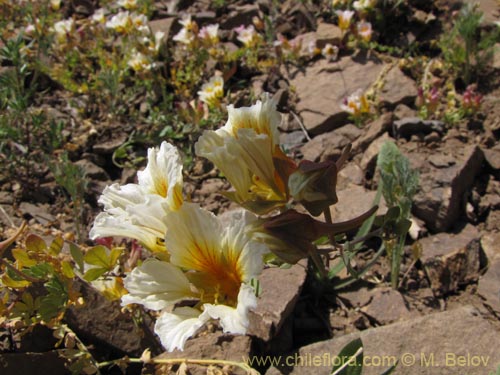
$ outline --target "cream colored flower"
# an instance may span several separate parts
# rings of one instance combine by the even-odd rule
[[[106,21],[105,13],[105,9],[103,8],[99,8],[101,9],[97,9],[92,16],[92,21],[96,22],[97,23],[104,24]]]
[[[285,205],[288,200],[287,177],[289,168],[294,168],[294,163],[280,150],[278,126],[280,122],[280,114],[276,110],[276,104],[267,94],[263,100],[250,107],[235,108],[228,105],[228,113],[229,119],[224,127],[216,131],[205,131],[196,144],[195,148],[197,155],[205,157],[211,161],[218,167],[233,186],[235,191],[227,194],[232,199],[246,208],[259,214],[268,212],[274,208]]]
[[[117,5],[128,10],[132,10],[137,8],[137,0],[118,0],[117,3]]]
[[[64,20],[56,22],[53,27],[53,30],[55,33],[56,38],[57,42],[62,43],[66,42],[68,39],[72,34],[74,30],[75,25],[73,19],[66,19],[68,20]]]
[[[242,25],[234,30],[238,33],[237,40],[241,42],[247,47],[252,47],[259,42],[261,38],[260,36],[256,31],[254,26],[252,25],[245,27]]]
[[[358,34],[363,40],[367,42],[370,41],[372,34],[372,26],[370,22],[368,22],[362,21],[357,24],[357,30]]]
[[[123,304],[138,303],[154,310],[163,310],[155,326],[155,330],[167,350],[182,349],[186,340],[197,332],[210,319],[219,320],[221,326],[225,332],[244,334],[248,325],[248,310],[256,305],[256,299],[253,289],[248,284],[251,279],[259,275],[263,266],[262,256],[268,251],[265,246],[252,240],[245,229],[256,219],[247,213],[236,212],[230,221],[232,226],[224,228],[213,214],[192,203],[185,203],[178,211],[167,214],[165,222],[168,227],[176,229],[168,232],[165,240],[170,253],[170,262],[151,259],[133,271],[125,280],[125,286],[131,293],[122,298]],[[179,301],[190,301],[190,307],[176,307]]]
[[[191,15],[188,14],[183,17],[181,21],[179,21],[183,26],[182,28],[173,38],[174,41],[187,45],[191,45],[195,41],[197,32],[198,32],[198,27],[195,21],[192,20]]]
[[[368,113],[370,109],[368,101],[365,95],[361,90],[357,90],[356,92],[347,97],[344,101],[340,106],[341,109],[355,116],[361,115],[363,113]]]
[[[128,11],[122,11],[113,16],[111,19],[106,22],[106,27],[114,30],[119,33],[123,34],[127,34],[131,32],[134,28],[134,24],[130,15]]]
[[[60,9],[61,4],[61,0],[50,0],[50,3],[52,10],[56,11]]]
[[[365,11],[373,8],[376,4],[376,0],[359,0],[353,2],[353,8],[358,11]]]
[[[212,24],[208,25],[201,28],[198,34],[198,37],[203,40],[207,42],[209,43],[207,44],[213,45],[217,44],[219,40],[218,35],[219,24]]]
[[[148,57],[145,55],[136,51],[135,50],[128,62],[128,66],[130,66],[133,70],[137,72],[141,72],[146,71],[151,69],[152,65]]]
[[[336,60],[338,58],[339,48],[329,43],[328,42],[322,50],[321,53],[327,60],[332,61]]]
[[[354,15],[354,11],[346,10],[338,10],[334,13],[336,13],[338,17],[338,24],[341,30],[344,31],[348,30],[350,26],[352,17]]]
[[[90,239],[102,237],[115,236],[127,237],[135,239],[142,243],[145,247],[152,251],[165,251],[164,238],[167,228],[164,220],[167,213],[178,209],[183,202],[182,193],[182,164],[179,153],[175,147],[163,141],[159,149],[151,147],[148,151],[148,163],[146,169],[138,174],[139,184],[129,184],[122,186],[114,184],[105,188],[99,200],[104,206],[104,211],[97,216],[90,232]]]
[[[201,101],[202,101],[210,106],[217,106],[224,94],[223,85],[224,87],[224,81],[222,77],[218,76],[213,76],[209,82],[202,85],[201,90],[197,93]]]

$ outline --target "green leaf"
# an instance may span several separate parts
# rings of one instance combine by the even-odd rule
[[[361,375],[362,371],[363,357],[363,345],[362,340],[359,338],[352,341],[346,345],[334,359],[334,363],[339,363],[332,367],[331,375]]]
[[[24,271],[28,276],[31,276],[40,279],[46,278],[49,275],[53,274],[54,270],[53,266],[48,263],[44,262],[45,263],[40,263],[35,265]]]
[[[30,234],[26,239],[25,245],[26,245],[27,250],[33,251],[36,252],[45,252],[47,248],[47,246],[44,240],[40,237],[34,234]]]
[[[120,248],[113,248],[110,253],[109,258],[109,262],[108,266],[109,266],[111,270],[116,264],[118,259],[122,252],[122,249]]]
[[[69,244],[70,253],[78,267],[79,271],[82,272],[84,271],[84,255],[80,248],[75,244],[71,242]]]
[[[110,264],[110,256],[108,255],[106,247],[102,246],[103,245],[99,245],[92,248],[85,254],[84,259],[86,263],[108,269]]]
[[[95,280],[107,272],[108,270],[109,269],[105,268],[97,267],[99,268],[94,268],[88,269],[85,273],[83,277],[85,280],[90,282]]]

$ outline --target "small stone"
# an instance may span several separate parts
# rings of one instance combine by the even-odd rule
[[[442,233],[421,239],[420,242],[423,251],[421,259],[424,266],[432,288],[436,295],[442,296],[455,291],[461,286],[477,280],[480,267],[480,249],[479,234],[476,228],[471,225],[467,225],[462,231],[456,234]]]
[[[497,257],[490,263],[486,272],[479,280],[478,286],[477,293],[485,299],[485,304],[489,306],[500,316],[500,259]]]
[[[405,118],[395,121],[393,127],[394,138],[398,138],[402,137],[406,139],[410,139],[413,135],[422,134],[429,134],[433,132],[437,132],[439,134],[444,134],[445,129],[445,125],[443,122],[435,120],[423,120],[417,117],[408,117],[410,118]]]
[[[366,175],[368,173],[373,175],[375,169],[377,157],[383,144],[388,141],[393,139],[385,132],[383,135],[372,142],[363,154],[360,164],[361,169],[363,170]]]
[[[49,208],[50,208],[49,204],[34,204],[27,202],[21,202],[19,208],[25,218],[33,218],[41,224],[46,225],[55,222],[56,218],[51,214],[49,212]]]
[[[384,325],[400,320],[404,320],[409,319],[412,315],[407,307],[403,296],[397,291],[389,287],[385,288],[374,288],[373,293],[372,300],[369,304],[362,308],[362,311],[378,322],[379,324]]]
[[[388,131],[392,125],[393,117],[391,113],[385,113],[377,119],[369,123],[364,126],[367,130],[365,134],[358,138],[353,144],[352,150],[354,154],[365,151],[368,146],[372,144],[373,141]]]
[[[307,275],[305,262],[300,262],[288,269],[272,268],[265,269],[259,278],[260,285],[262,289],[262,293],[259,297],[257,306],[255,310],[250,312],[249,319],[251,323],[247,332],[250,335],[255,336],[264,341],[268,341],[277,335],[286,318],[291,314],[299,296]]]
[[[381,105],[393,108],[399,104],[410,104],[414,102],[417,95],[417,86],[414,80],[405,75],[399,68],[398,66],[394,66],[387,74],[385,78],[385,84],[381,90],[379,96],[379,98]]]
[[[376,191],[372,191],[365,189],[363,186],[351,185],[343,189],[337,191],[338,202],[330,208],[332,216],[334,222],[340,222],[352,219],[366,212],[373,207],[373,203],[376,195]],[[377,213],[378,214],[383,214],[388,209],[382,196]]]
[[[340,156],[344,147],[348,145],[351,141],[348,138],[336,131],[333,131],[316,136],[302,147],[301,152],[306,160],[317,162],[329,160],[337,160]]]
[[[306,136],[302,130],[298,130],[290,133],[284,133],[280,134],[280,143],[284,148],[286,150],[294,150],[301,147],[307,140]]]
[[[102,181],[106,181],[110,179],[110,178],[106,171],[89,160],[85,159],[81,159],[74,163],[77,166],[83,169],[85,177],[96,180]]]
[[[416,117],[417,113],[417,112],[406,105],[404,104],[401,104],[397,105],[393,112],[394,117],[397,121],[403,118],[413,117]]]
[[[481,246],[484,252],[487,257],[489,262],[494,261],[492,260],[500,259],[500,233],[496,232],[488,233],[484,234],[481,238]]]

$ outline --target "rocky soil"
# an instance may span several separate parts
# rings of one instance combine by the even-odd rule
[[[377,186],[375,163],[380,146],[388,139],[395,141],[420,174],[420,188],[413,205],[413,218],[419,229],[415,238],[408,240],[401,272],[404,276],[399,290],[389,288],[389,263],[383,256],[364,278],[327,300],[321,298],[314,282],[307,275],[307,263],[302,262],[287,269],[266,268],[261,278],[262,292],[257,309],[251,313],[251,326],[247,336],[227,336],[213,326],[188,342],[183,353],[163,353],[148,321],[138,327],[121,308],[82,284],[81,291],[87,302],[82,308],[71,308],[63,319],[99,359],[139,356],[147,348],[164,358],[180,357],[242,360],[253,356],[277,359],[256,366],[260,372],[268,374],[329,374],[333,357],[349,341],[360,336],[365,344],[364,356],[372,359],[363,374],[380,374],[391,364],[382,360],[395,357],[399,362],[394,374],[489,374],[500,365],[500,162],[500,65],[497,51],[496,65],[477,87],[484,96],[481,112],[475,117],[450,126],[437,119],[423,121],[419,118],[415,104],[418,82],[399,67],[397,57],[373,51],[342,55],[338,61],[314,60],[304,66],[279,66],[272,73],[241,76],[256,95],[265,90],[277,95],[283,115],[281,141],[287,151],[297,157],[317,161],[336,159],[346,144],[353,144],[352,158],[339,176],[338,189],[339,203],[332,207],[333,219],[340,221],[365,211],[372,203]],[[86,193],[85,220],[88,229],[99,210],[96,199],[108,183],[133,181],[135,171],[131,169],[118,170],[110,161],[111,155],[127,138],[131,124],[116,124],[90,133],[83,125],[75,128],[70,140],[77,145],[73,160],[85,169],[91,183]],[[16,195],[17,181],[3,181],[0,193],[0,222],[3,229],[27,219],[31,229],[46,237],[75,231],[70,211],[55,181],[48,178],[28,200]],[[177,26],[177,12],[190,12],[201,24],[218,22],[227,31],[269,11],[266,1],[230,3],[222,14],[214,12],[207,2],[178,1],[175,7],[158,11],[151,26],[172,36]],[[5,374],[66,373],[63,362],[53,351],[54,341],[49,330],[40,327],[0,354],[0,366],[8,363]],[[285,1],[281,5],[278,29],[291,36],[304,35],[324,44],[339,33],[336,26],[323,20],[319,8],[306,2]],[[194,200],[216,213],[238,208],[218,193],[231,187],[208,164],[197,159],[186,188]],[[437,1],[431,6],[414,1],[414,20],[399,33],[397,43],[409,43],[412,39],[430,40],[456,8],[454,1]],[[339,106],[344,98],[358,89],[369,89],[378,82],[379,116],[359,127],[351,123]],[[494,0],[479,2],[486,15],[486,28],[499,19],[500,8]],[[375,251],[368,248],[355,259],[355,264],[362,267]],[[130,365],[126,371],[130,374],[152,373],[153,369]],[[415,261],[412,256],[412,247],[418,242],[423,254]],[[204,368],[189,366],[190,374],[206,373]],[[54,107],[59,116],[69,116],[65,109]],[[175,374],[176,366],[157,371]],[[291,112],[295,113],[304,125],[303,129]],[[115,366],[109,373],[121,373]],[[1,340],[13,343],[5,335]]]

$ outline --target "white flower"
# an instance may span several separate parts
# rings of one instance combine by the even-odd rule
[[[132,10],[136,8],[137,8],[137,0],[118,0],[117,3],[117,5],[124,8],[128,10]]]
[[[98,8],[100,9],[96,10],[92,16],[92,21],[97,22],[95,23],[100,23],[102,24],[106,22],[105,13],[105,9],[103,8]]]
[[[195,40],[195,36],[193,32],[185,28],[182,28],[173,38],[174,41],[184,44],[189,45]]]
[[[343,10],[338,10],[335,12],[337,15],[339,20],[338,21],[340,29],[344,31],[348,29],[349,29],[351,23],[351,19],[354,14],[354,11],[347,10],[341,11]]]
[[[61,5],[61,0],[50,0],[50,2],[51,8],[55,11],[59,10]]]
[[[205,157],[214,163],[222,172],[234,187],[235,191],[226,195],[251,211],[261,214],[288,203],[288,193],[284,173],[286,168],[293,167],[293,162],[285,156],[280,148],[278,127],[281,118],[279,112],[276,111],[276,104],[267,94],[263,100],[250,107],[244,107],[236,109],[232,106],[228,106],[229,119],[224,127],[216,131],[205,131],[195,145],[196,155]],[[279,170],[276,165],[280,166]]]
[[[143,14],[137,14],[133,13],[131,16],[132,22],[136,29],[142,34],[149,34],[150,30],[148,25],[148,21],[147,17]]]
[[[376,2],[376,0],[359,0],[353,2],[353,8],[357,10],[358,11],[365,11],[370,9],[374,7]]]
[[[260,39],[260,38],[259,34],[257,34],[254,26],[252,25],[245,27],[242,25],[234,30],[238,33],[237,40],[238,40],[243,43],[246,47],[251,47],[257,43]]]
[[[198,34],[198,37],[202,39],[207,41],[212,44],[216,44],[218,41],[218,33],[219,25],[217,24],[210,24],[212,25],[208,25],[201,28]]]
[[[65,42],[72,33],[74,29],[74,20],[72,19],[66,19],[68,20],[63,20],[55,23],[53,27],[53,31],[55,32],[56,40],[61,43]]]
[[[265,246],[252,240],[246,229],[255,219],[251,214],[238,212],[233,215],[230,227],[223,228],[219,220],[211,213],[192,203],[186,203],[176,212],[168,213],[165,220],[167,226],[175,229],[168,232],[165,240],[170,253],[170,263],[153,259],[148,260],[126,277],[125,286],[130,294],[122,297],[122,304],[139,303],[148,308],[162,311],[155,325],[155,330],[165,348],[170,351],[183,348],[186,340],[197,332],[210,319],[218,319],[225,332],[244,334],[248,326],[248,311],[256,305],[256,299],[253,289],[248,284],[251,279],[259,275],[263,267],[262,256],[268,251]],[[190,301],[191,307],[175,307],[179,301]]]
[[[219,76],[213,76],[209,82],[202,85],[201,90],[197,93],[201,101],[206,103],[211,106],[214,106],[218,104],[220,100],[223,96],[224,92],[223,88],[224,84],[223,78]]]
[[[121,186],[114,184],[105,188],[99,200],[104,206],[104,211],[97,216],[90,232],[90,239],[111,236],[118,236],[136,239],[151,251],[165,251],[164,238],[167,228],[164,219],[167,212],[178,209],[182,203],[182,164],[177,148],[163,141],[159,149],[151,147],[148,151],[148,163],[146,169],[138,174],[139,183]]]
[[[363,40],[367,42],[370,41],[372,34],[372,26],[370,22],[368,22],[362,21],[357,24],[357,30],[358,34]]]
[[[337,59],[339,51],[339,48],[329,43],[327,43],[321,52],[324,57],[330,61],[333,61]]]
[[[344,102],[339,106],[342,110],[356,116],[365,113],[369,112],[369,105],[366,97],[361,90],[358,90],[352,94],[344,100]]]
[[[133,28],[133,22],[131,17],[128,11],[121,12],[115,15],[108,21],[106,23],[106,27],[114,30],[119,33],[126,34],[131,32]]]
[[[151,69],[152,65],[148,57],[143,54],[136,51],[135,50],[130,59],[129,58],[128,64],[134,71],[139,72],[140,72]]]

